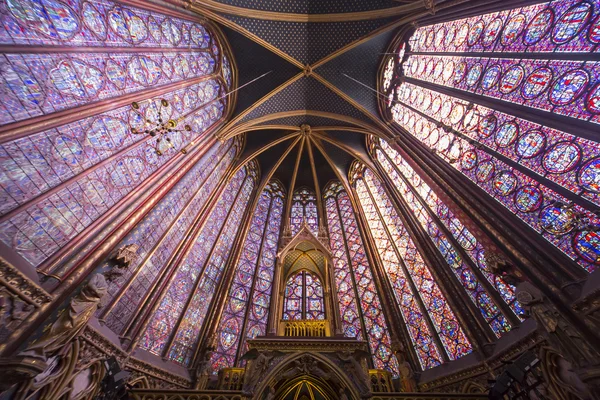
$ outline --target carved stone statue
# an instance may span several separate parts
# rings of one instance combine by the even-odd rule
[[[339,391],[338,392],[338,400],[348,400],[348,398],[343,387],[340,387]]]
[[[369,381],[368,374],[363,367],[360,361],[361,356],[362,356],[361,352],[356,351],[356,352],[344,351],[337,353],[338,358],[345,364],[344,369],[347,370],[348,369],[354,372],[355,376],[363,382],[368,385]]]
[[[507,283],[511,285],[516,286],[525,280],[524,276],[505,258],[505,256],[497,252],[489,251],[485,251],[484,258],[487,266],[492,273],[501,277]]]
[[[400,343],[395,343],[393,347],[398,362],[401,388],[402,392],[417,392],[418,388],[416,383],[415,374],[413,369],[411,365],[406,358],[405,353],[406,355],[404,346]]]
[[[275,398],[275,391],[274,387],[270,387],[268,388],[267,397],[266,395],[265,400],[274,400]]]
[[[587,342],[576,329],[557,312],[554,307],[546,302],[543,297],[535,298],[529,291],[519,291],[517,294],[517,299],[526,310],[529,316],[535,320],[539,330],[546,338],[552,347],[576,367],[584,367],[597,363],[600,356]]]
[[[108,286],[104,276],[96,273],[82,289],[81,292],[72,298],[68,307],[61,312],[58,318],[44,333],[41,337],[27,347],[20,355],[39,358],[45,361],[50,357],[56,354],[83,330],[97,309],[101,301],[102,297],[106,294]]]
[[[196,383],[195,388],[199,390],[207,389],[208,383],[213,373],[212,363],[210,362],[211,356],[211,352],[206,352],[203,359],[199,363],[197,370],[196,379]]]

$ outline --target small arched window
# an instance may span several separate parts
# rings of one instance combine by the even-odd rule
[[[284,295],[283,320],[321,320],[325,319],[325,310],[323,294],[323,286],[320,279],[317,274],[304,270],[302,270],[289,277],[287,281]]]

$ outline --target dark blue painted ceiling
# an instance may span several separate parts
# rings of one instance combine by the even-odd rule
[[[381,19],[359,21],[312,23],[264,20],[223,14],[223,17],[227,18],[270,44],[304,64],[313,64],[346,45],[369,34],[373,31],[396,20],[396,17]]]
[[[401,4],[393,0],[215,0],[220,3],[244,8],[285,13],[317,14],[338,13],[357,12],[397,7]]]

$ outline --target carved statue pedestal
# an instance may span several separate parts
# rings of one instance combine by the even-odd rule
[[[27,381],[44,372],[48,367],[47,363],[39,358],[27,356],[16,356],[16,357],[0,359],[0,392],[10,389],[13,386]]]

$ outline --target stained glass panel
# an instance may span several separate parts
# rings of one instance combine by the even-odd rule
[[[333,182],[325,192],[330,243],[332,251],[338,296],[340,303],[340,313],[346,336],[362,338],[363,325],[366,334],[375,368],[389,370],[396,377],[398,373],[397,361],[391,350],[391,341],[388,327],[366,255],[363,243],[356,221],[350,198],[339,182]],[[356,304],[360,304],[360,312]]]
[[[600,205],[598,186],[600,176],[598,172],[600,145],[594,133],[597,129],[594,124],[600,122],[598,111],[600,68],[592,53],[597,52],[600,5],[597,1],[557,0],[549,2],[421,27],[397,48],[397,53],[407,54],[403,59],[393,58],[394,79],[406,76],[405,81],[398,79],[389,85],[387,104],[393,120],[433,150],[589,272],[597,268],[600,250],[595,240],[580,242],[587,232],[595,230],[600,222],[591,204]],[[390,81],[389,74],[381,74],[382,85]],[[567,119],[545,118],[556,113]],[[586,251],[578,251],[583,245]]]
[[[235,366],[236,357],[244,331],[251,324],[251,335],[263,334],[268,314],[270,294],[270,282],[274,266],[274,256],[280,226],[283,194],[278,184],[274,182],[268,185],[262,193],[256,206],[248,233],[237,266],[231,288],[222,313],[217,334],[217,347],[212,356],[212,365],[215,372],[222,368]],[[270,280],[265,283],[265,277]]]
[[[0,60],[0,73],[3,79],[0,112],[2,124],[20,123],[27,127],[29,134],[3,143],[0,147],[0,239],[33,265],[37,267],[88,228],[140,184],[154,174],[189,142],[203,137],[204,132],[222,118],[226,102],[213,100],[224,90],[224,82],[231,82],[230,64],[224,64],[221,71],[214,71],[221,55],[213,32],[187,16],[170,16],[105,0],[82,1],[34,0],[19,1],[5,0],[0,5],[3,23],[0,27],[0,43],[9,47]],[[172,138],[174,147],[159,158],[143,135],[135,136],[129,132],[144,122],[130,110],[129,103],[134,100],[140,103],[143,117],[155,119],[160,98],[168,99],[170,106],[163,111],[169,116],[191,126],[193,131]],[[59,276],[62,271],[43,271]],[[47,52],[44,46],[51,46],[56,50]],[[10,46],[21,46],[13,53]]]
[[[290,217],[291,234],[294,235],[302,229],[303,224],[306,224],[311,232],[316,236],[319,230],[318,213],[316,202],[316,196],[312,190],[305,188],[301,188],[294,193],[292,207]]]

